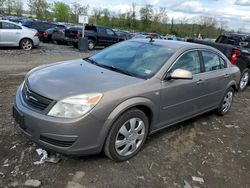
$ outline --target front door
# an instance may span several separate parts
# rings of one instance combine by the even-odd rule
[[[168,124],[172,124],[187,118],[199,112],[199,108],[201,100],[200,98],[202,90],[202,85],[203,83],[200,78],[201,70],[201,64],[200,57],[198,51],[189,51],[180,56],[178,59],[172,66],[168,72],[172,72],[176,69],[182,69],[190,71],[193,75],[193,79],[188,80],[182,79],[172,79],[162,82],[161,97],[161,101],[159,121],[160,122],[159,127]]]

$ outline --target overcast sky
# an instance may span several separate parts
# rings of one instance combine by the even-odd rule
[[[188,0],[140,0],[104,0],[87,0],[81,1],[78,0],[79,3],[88,4],[91,8],[95,7],[108,8],[112,11],[117,12],[121,12],[123,13],[130,9],[133,2],[137,5],[138,9],[142,6],[149,4],[153,5],[155,8],[160,7],[166,7],[168,16],[171,20],[172,16],[175,19],[181,19],[185,17],[190,21],[196,16],[207,16],[216,18],[219,21],[227,24],[230,28],[238,30],[239,29],[245,32],[250,32],[250,0]],[[77,0],[60,0],[63,2],[70,4]],[[56,0],[48,0],[50,3]]]

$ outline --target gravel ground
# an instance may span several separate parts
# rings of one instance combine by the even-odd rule
[[[78,158],[66,156],[60,156],[61,161],[55,164],[49,163],[45,163],[41,165],[35,165],[33,162],[40,159],[36,152],[37,146],[28,140],[17,128],[11,115],[11,108],[13,104],[16,89],[23,79],[25,75],[30,69],[39,65],[65,60],[81,58],[88,55],[81,53],[69,46],[63,46],[51,44],[41,44],[40,48],[27,52],[17,49],[0,49],[0,187],[25,187],[30,183],[37,186],[41,183],[40,187],[71,188],[93,187],[100,188],[106,187],[111,188],[124,187],[128,188],[153,187],[182,187],[184,180],[194,187],[206,187],[219,188],[223,187],[238,188],[245,188],[250,187],[250,116],[250,86],[245,92],[237,93],[231,110],[226,116],[220,117],[211,112],[172,127],[166,129],[149,137],[143,149],[137,156],[130,160],[122,163],[116,163],[108,159],[102,154],[91,156]],[[194,181],[193,176],[202,178],[203,182]],[[30,179],[39,181],[26,181]]]

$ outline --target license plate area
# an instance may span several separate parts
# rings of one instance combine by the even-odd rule
[[[13,116],[15,120],[23,130],[24,129],[26,128],[25,125],[24,121],[24,117],[22,113],[15,108],[17,107],[13,107]]]

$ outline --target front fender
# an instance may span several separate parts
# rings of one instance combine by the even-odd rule
[[[152,101],[147,98],[141,97],[137,97],[129,99],[128,99],[117,106],[110,114],[105,122],[103,126],[101,135],[102,135],[99,141],[99,143],[105,143],[105,140],[113,124],[118,117],[123,113],[129,109],[137,106],[141,106],[142,105],[147,107],[151,110],[152,118],[150,123],[153,124],[157,121],[157,116],[159,109]]]

